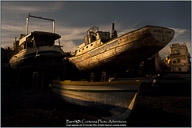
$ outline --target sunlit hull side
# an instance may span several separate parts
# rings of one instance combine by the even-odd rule
[[[126,34],[107,42],[100,46],[96,48],[94,48],[82,54],[77,55],[73,57],[69,58],[70,62],[74,64],[80,71],[88,71],[96,69],[104,69],[117,70],[127,68],[140,63],[147,58],[150,57],[155,54],[163,48],[173,39],[174,35],[174,30],[166,28],[160,27],[151,26],[147,26],[145,27]]]

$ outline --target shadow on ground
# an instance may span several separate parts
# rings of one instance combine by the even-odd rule
[[[100,119],[102,111],[85,107],[83,107],[67,103],[58,97],[52,92],[50,88],[46,89],[29,89],[15,88],[6,86],[2,86],[2,126],[7,126],[11,127],[15,126],[19,127],[26,126],[24,127],[34,126],[32,127],[39,126],[49,127],[53,126],[56,127],[62,126],[66,126],[66,119],[72,120],[76,119],[95,120]],[[142,85],[135,110],[131,114],[127,121],[127,126],[140,127],[147,127],[152,126],[156,127],[160,126],[182,127],[191,125],[191,103],[191,99],[189,95],[175,95],[177,93],[172,94],[164,90],[164,94],[157,91],[163,91],[162,89],[152,88],[148,85]]]

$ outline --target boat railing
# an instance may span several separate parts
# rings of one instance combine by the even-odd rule
[[[52,21],[53,25],[53,33],[55,33],[55,20],[47,18],[35,16],[30,15],[30,12],[26,18],[26,34],[28,34],[28,29],[29,21],[29,17],[40,19],[51,21]]]

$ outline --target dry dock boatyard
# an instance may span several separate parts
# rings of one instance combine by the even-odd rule
[[[31,15],[26,16],[26,34],[21,34],[18,41],[15,37],[14,47],[11,49],[8,66],[2,66],[2,73],[3,78],[2,87],[2,126],[12,127],[33,126],[55,127],[62,126],[70,126],[98,126],[99,122],[103,126],[189,126],[190,124],[190,113],[191,109],[190,102],[190,91],[191,75],[189,72],[185,73],[157,72],[153,74],[141,74],[138,67],[145,61],[156,54],[170,42],[174,39],[175,30],[168,28],[148,25],[143,27],[119,36],[115,29],[115,25],[113,22],[111,32],[100,31],[98,27],[91,27],[84,37],[84,41],[73,53],[63,51],[60,40],[61,36],[55,32],[55,20]],[[53,32],[37,31],[28,32],[29,18],[33,18],[53,22]],[[180,81],[179,83],[174,82],[176,79]],[[97,122],[97,125],[92,123],[87,122]],[[5,76],[9,76],[9,81]],[[109,124],[109,121],[114,123]]]

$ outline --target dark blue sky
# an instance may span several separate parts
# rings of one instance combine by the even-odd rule
[[[134,22],[138,22],[140,27],[148,24],[153,25],[158,25],[168,27],[178,27],[188,29],[190,28],[190,22],[191,18],[190,11],[191,6],[190,6],[189,2],[67,2],[67,3],[62,13],[59,13],[53,17],[57,18],[61,17],[67,21],[65,22],[71,25],[80,26],[87,25],[91,25],[107,23],[114,21],[121,22],[127,26],[136,23]]]
[[[186,42],[190,48],[191,44],[190,34],[191,30],[191,2],[172,1],[171,2],[163,1],[159,2],[145,1],[129,2],[131,1],[123,2],[101,2],[96,2],[2,2],[2,46],[4,47],[11,46],[15,36],[19,37],[19,34],[25,33],[25,18],[29,12],[33,15],[46,17],[51,18],[56,20],[56,32],[62,36],[61,41],[64,46],[64,50],[69,51],[73,51],[77,46],[83,42],[83,38],[86,33],[87,29],[94,25],[100,27],[101,30],[110,31],[111,29],[111,23],[115,21],[117,31],[120,35],[147,25],[152,25],[165,27],[172,28],[176,31],[175,36],[171,43],[181,43]],[[31,23],[31,29],[36,30],[40,28],[43,29],[51,30],[50,24],[44,23],[40,21],[32,20]],[[168,54],[168,45],[161,54]]]

